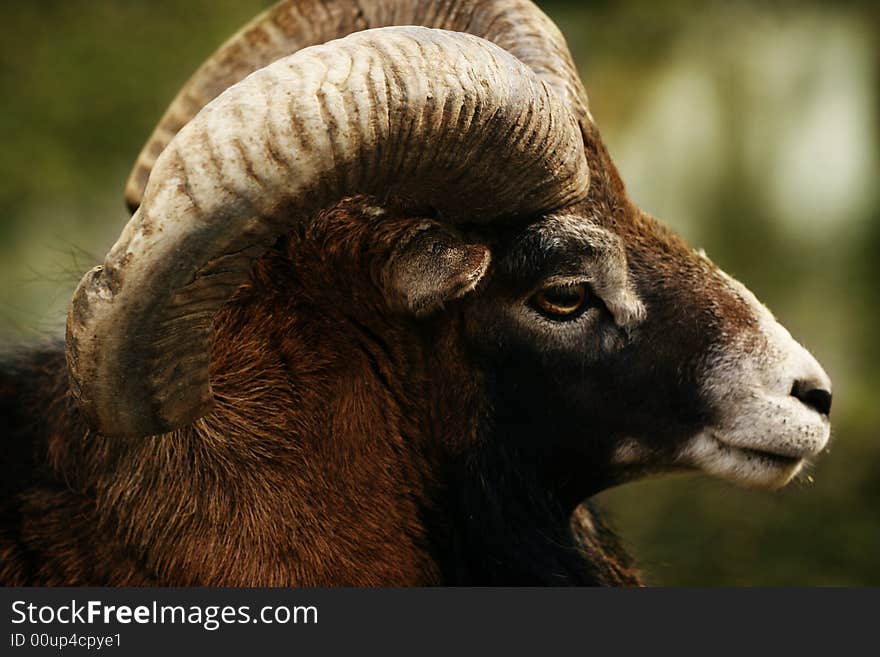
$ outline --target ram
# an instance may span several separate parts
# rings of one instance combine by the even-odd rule
[[[139,159],[125,195],[134,214],[103,263],[84,276],[70,303],[65,347],[21,354],[4,365],[0,385],[4,430],[0,581],[6,584],[135,585],[637,584],[640,577],[587,500],[603,488],[650,473],[698,469],[751,487],[783,487],[823,448],[829,436],[830,382],[823,370],[748,290],[631,202],[599,135],[562,35],[534,5],[523,0],[417,2],[301,0],[277,4],[222,47],[193,77],[170,108]]]

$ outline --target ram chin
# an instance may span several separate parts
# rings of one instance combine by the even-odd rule
[[[707,474],[731,481],[741,486],[758,489],[775,490],[783,487],[792,481],[809,463],[808,459],[815,454],[792,455],[775,453],[764,448],[753,448],[731,445],[715,432],[705,431],[696,435],[680,452],[680,462]]]

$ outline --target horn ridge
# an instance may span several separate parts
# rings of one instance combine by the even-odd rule
[[[201,108],[226,89],[253,72],[280,58],[306,47],[321,44],[362,30],[390,26],[415,25],[469,33],[492,41],[525,63],[559,95],[584,126],[589,120],[586,94],[579,79],[563,35],[551,20],[530,0],[283,0],[255,18],[223,44],[189,79],[171,103],[139,154],[125,187],[125,201],[132,212],[140,204],[145,186],[157,157],[173,137]]]
[[[247,279],[251,264],[275,238],[346,195],[392,193],[435,207],[450,221],[488,222],[549,212],[585,198],[589,178],[579,125],[557,95],[524,64],[493,43],[467,34],[419,27],[391,27],[363,31],[323,45],[307,48],[259,70],[211,101],[174,137],[157,160],[141,204],[101,266],[86,274],[73,296],[68,317],[68,362],[74,394],[95,430],[108,435],[150,436],[189,424],[209,412],[212,402],[209,373],[212,317]],[[430,142],[437,151],[429,166],[415,145]]]

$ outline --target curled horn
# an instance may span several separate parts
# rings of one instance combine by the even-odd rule
[[[450,221],[486,222],[546,212],[584,199],[589,179],[580,128],[566,105],[532,70],[501,48],[471,35],[417,27],[397,27],[364,31],[327,44],[302,50],[255,72],[208,104],[173,138],[157,160],[142,202],[102,265],[85,274],[71,301],[67,326],[67,357],[73,393],[94,429],[106,435],[139,436],[158,434],[189,424],[210,411],[213,400],[209,376],[213,316],[247,278],[252,263],[273,239],[348,194],[399,194],[434,207]]]
[[[401,25],[416,25],[469,33],[496,43],[526,64],[562,98],[582,124],[588,120],[587,99],[564,38],[553,22],[529,0],[284,0],[257,17],[220,47],[187,82],[170,105],[140,153],[126,184],[125,197],[127,205],[133,212],[140,203],[146,183],[156,159],[176,133],[204,106],[225,90],[252,72],[305,47],[324,43],[364,29]]]

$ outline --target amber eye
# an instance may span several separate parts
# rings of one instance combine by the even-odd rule
[[[570,319],[576,316],[585,308],[589,298],[589,286],[585,283],[556,285],[545,288],[536,293],[532,299],[532,303],[536,310],[551,319],[561,320]]]

